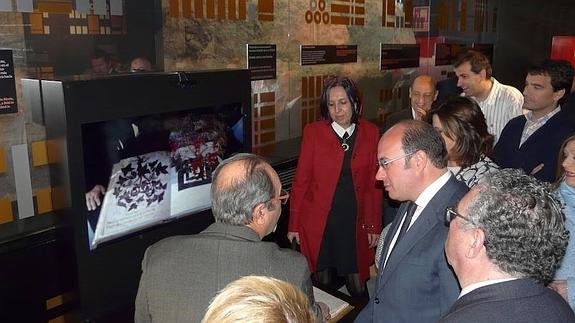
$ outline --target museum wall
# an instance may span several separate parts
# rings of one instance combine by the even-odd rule
[[[177,71],[247,67],[247,44],[275,45],[276,60],[274,78],[252,81],[253,143],[260,151],[286,139],[299,137],[305,124],[319,119],[318,105],[322,79],[333,74],[346,74],[357,81],[363,94],[365,118],[381,123],[388,113],[408,107],[408,88],[413,78],[422,73],[430,74],[438,81],[446,78],[453,68],[448,64],[436,64],[435,44],[492,45],[495,76],[502,82],[521,88],[527,66],[549,55],[553,35],[575,35],[574,7],[569,0],[552,1],[542,6],[540,1],[493,0],[177,0],[24,0],[0,2],[0,53],[11,55],[14,72],[2,79],[15,83],[15,100],[14,109],[5,109],[0,104],[0,233],[29,217],[41,217],[53,211],[44,126],[32,119],[32,112],[21,91],[21,78],[53,79],[73,75],[90,75],[90,57],[95,50],[104,50],[111,55],[119,72],[127,72],[130,59],[139,55],[149,57],[157,71]],[[382,69],[380,44],[410,45],[420,44],[419,67]],[[348,54],[356,48],[355,58],[346,63],[301,65],[301,46],[325,46],[340,46]],[[458,46],[446,46],[441,56],[455,56]],[[47,296],[47,307],[51,300],[66,298],[64,294]],[[17,7],[23,3],[31,6]]]
[[[38,78],[49,79],[78,74],[90,74],[90,55],[96,50],[104,50],[112,56],[118,71],[127,71],[130,59],[138,55],[149,57],[157,71],[174,71],[247,67],[246,45],[274,45],[276,57],[275,72],[273,78],[252,81],[253,126],[253,147],[264,148],[283,140],[300,136],[304,125],[319,118],[318,103],[322,80],[330,74],[346,74],[355,79],[362,90],[364,102],[364,117],[381,123],[387,113],[408,107],[408,85],[417,74],[428,73],[441,81],[452,71],[451,65],[436,65],[435,43],[493,45],[495,74],[501,82],[521,87],[527,63],[548,56],[552,36],[575,34],[572,9],[568,1],[558,1],[540,8],[537,1],[459,0],[308,0],[221,0],[40,0],[35,1],[9,1],[0,6],[0,47],[12,54],[17,103],[14,110],[0,109],[0,223],[11,222],[25,217],[49,213],[52,209],[50,185],[45,145],[45,132],[42,125],[32,120],[31,108],[20,91],[21,78]],[[380,44],[420,45],[419,67],[382,69]],[[345,63],[301,64],[301,46],[325,46],[342,46],[345,55],[351,54],[352,59]],[[16,176],[15,166],[28,171],[29,175]],[[30,3],[29,8],[17,7],[23,3]]]
[[[252,81],[253,127],[253,147],[264,149],[279,141],[300,136],[304,125],[319,118],[318,103],[322,80],[331,74],[346,74],[357,81],[363,94],[364,118],[382,122],[386,114],[408,106],[408,85],[417,74],[427,73],[440,80],[453,70],[450,65],[435,65],[435,43],[475,44],[498,44],[498,27],[501,9],[501,1],[477,0],[293,0],[59,0],[9,1],[10,7],[0,6],[0,47],[12,53],[17,102],[15,111],[0,110],[0,223],[11,222],[25,217],[46,214],[52,211],[51,195],[44,127],[32,119],[31,107],[27,106],[20,90],[20,79],[25,78],[49,79],[78,74],[90,74],[90,55],[96,50],[104,50],[112,56],[119,71],[126,71],[131,58],[137,55],[148,56],[158,72],[203,69],[246,68],[246,44],[275,44],[277,58],[275,78]],[[380,44],[420,44],[419,67],[381,69]],[[301,65],[300,47],[330,45],[346,46],[345,51],[356,49],[355,58],[346,63]],[[15,168],[28,170],[28,177],[15,174]],[[16,7],[23,3],[31,3],[29,8]],[[500,55],[495,45],[495,56]]]

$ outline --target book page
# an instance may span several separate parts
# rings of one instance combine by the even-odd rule
[[[124,159],[114,164],[96,227],[91,247],[94,248],[97,244],[143,228],[162,221],[170,215],[170,179],[173,169],[170,165],[169,152],[159,151]]]
[[[327,322],[333,323],[336,322],[340,319],[346,314],[354,308],[351,305],[345,301],[322,290],[314,286],[313,290],[315,301],[325,303],[329,307],[331,319]]]

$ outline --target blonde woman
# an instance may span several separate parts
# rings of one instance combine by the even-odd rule
[[[250,323],[317,323],[308,299],[304,293],[291,284],[274,278],[262,276],[246,276],[228,284],[212,301],[201,323],[231,323],[235,322]]]

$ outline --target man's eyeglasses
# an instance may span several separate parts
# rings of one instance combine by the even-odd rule
[[[288,200],[290,196],[288,192],[286,190],[282,189],[280,195],[280,196],[271,199],[274,200],[278,200],[280,201],[282,205],[286,205]]]
[[[455,217],[459,217],[463,219],[468,222],[471,222],[467,216],[462,215],[456,211],[451,207],[450,207],[446,209],[446,216],[445,220],[448,225]]]
[[[399,157],[388,160],[381,159],[377,161],[378,166],[384,168],[384,169],[388,169],[390,164],[398,160],[400,160],[408,157],[416,153],[416,151],[409,153]]]

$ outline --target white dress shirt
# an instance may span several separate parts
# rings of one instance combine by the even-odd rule
[[[352,123],[349,127],[344,129],[344,128],[334,121],[334,122],[331,123],[331,125],[334,130],[340,138],[344,138],[343,137],[346,131],[350,137],[353,133],[355,129],[356,125],[355,123]]]
[[[488,132],[495,137],[494,145],[496,143],[501,133],[507,122],[515,117],[524,114],[522,109],[524,101],[524,98],[521,92],[517,89],[511,86],[499,83],[495,78],[491,78],[493,85],[487,98],[480,102],[474,97],[472,97],[479,105],[485,117],[488,128]],[[461,96],[466,96],[463,92]]]

